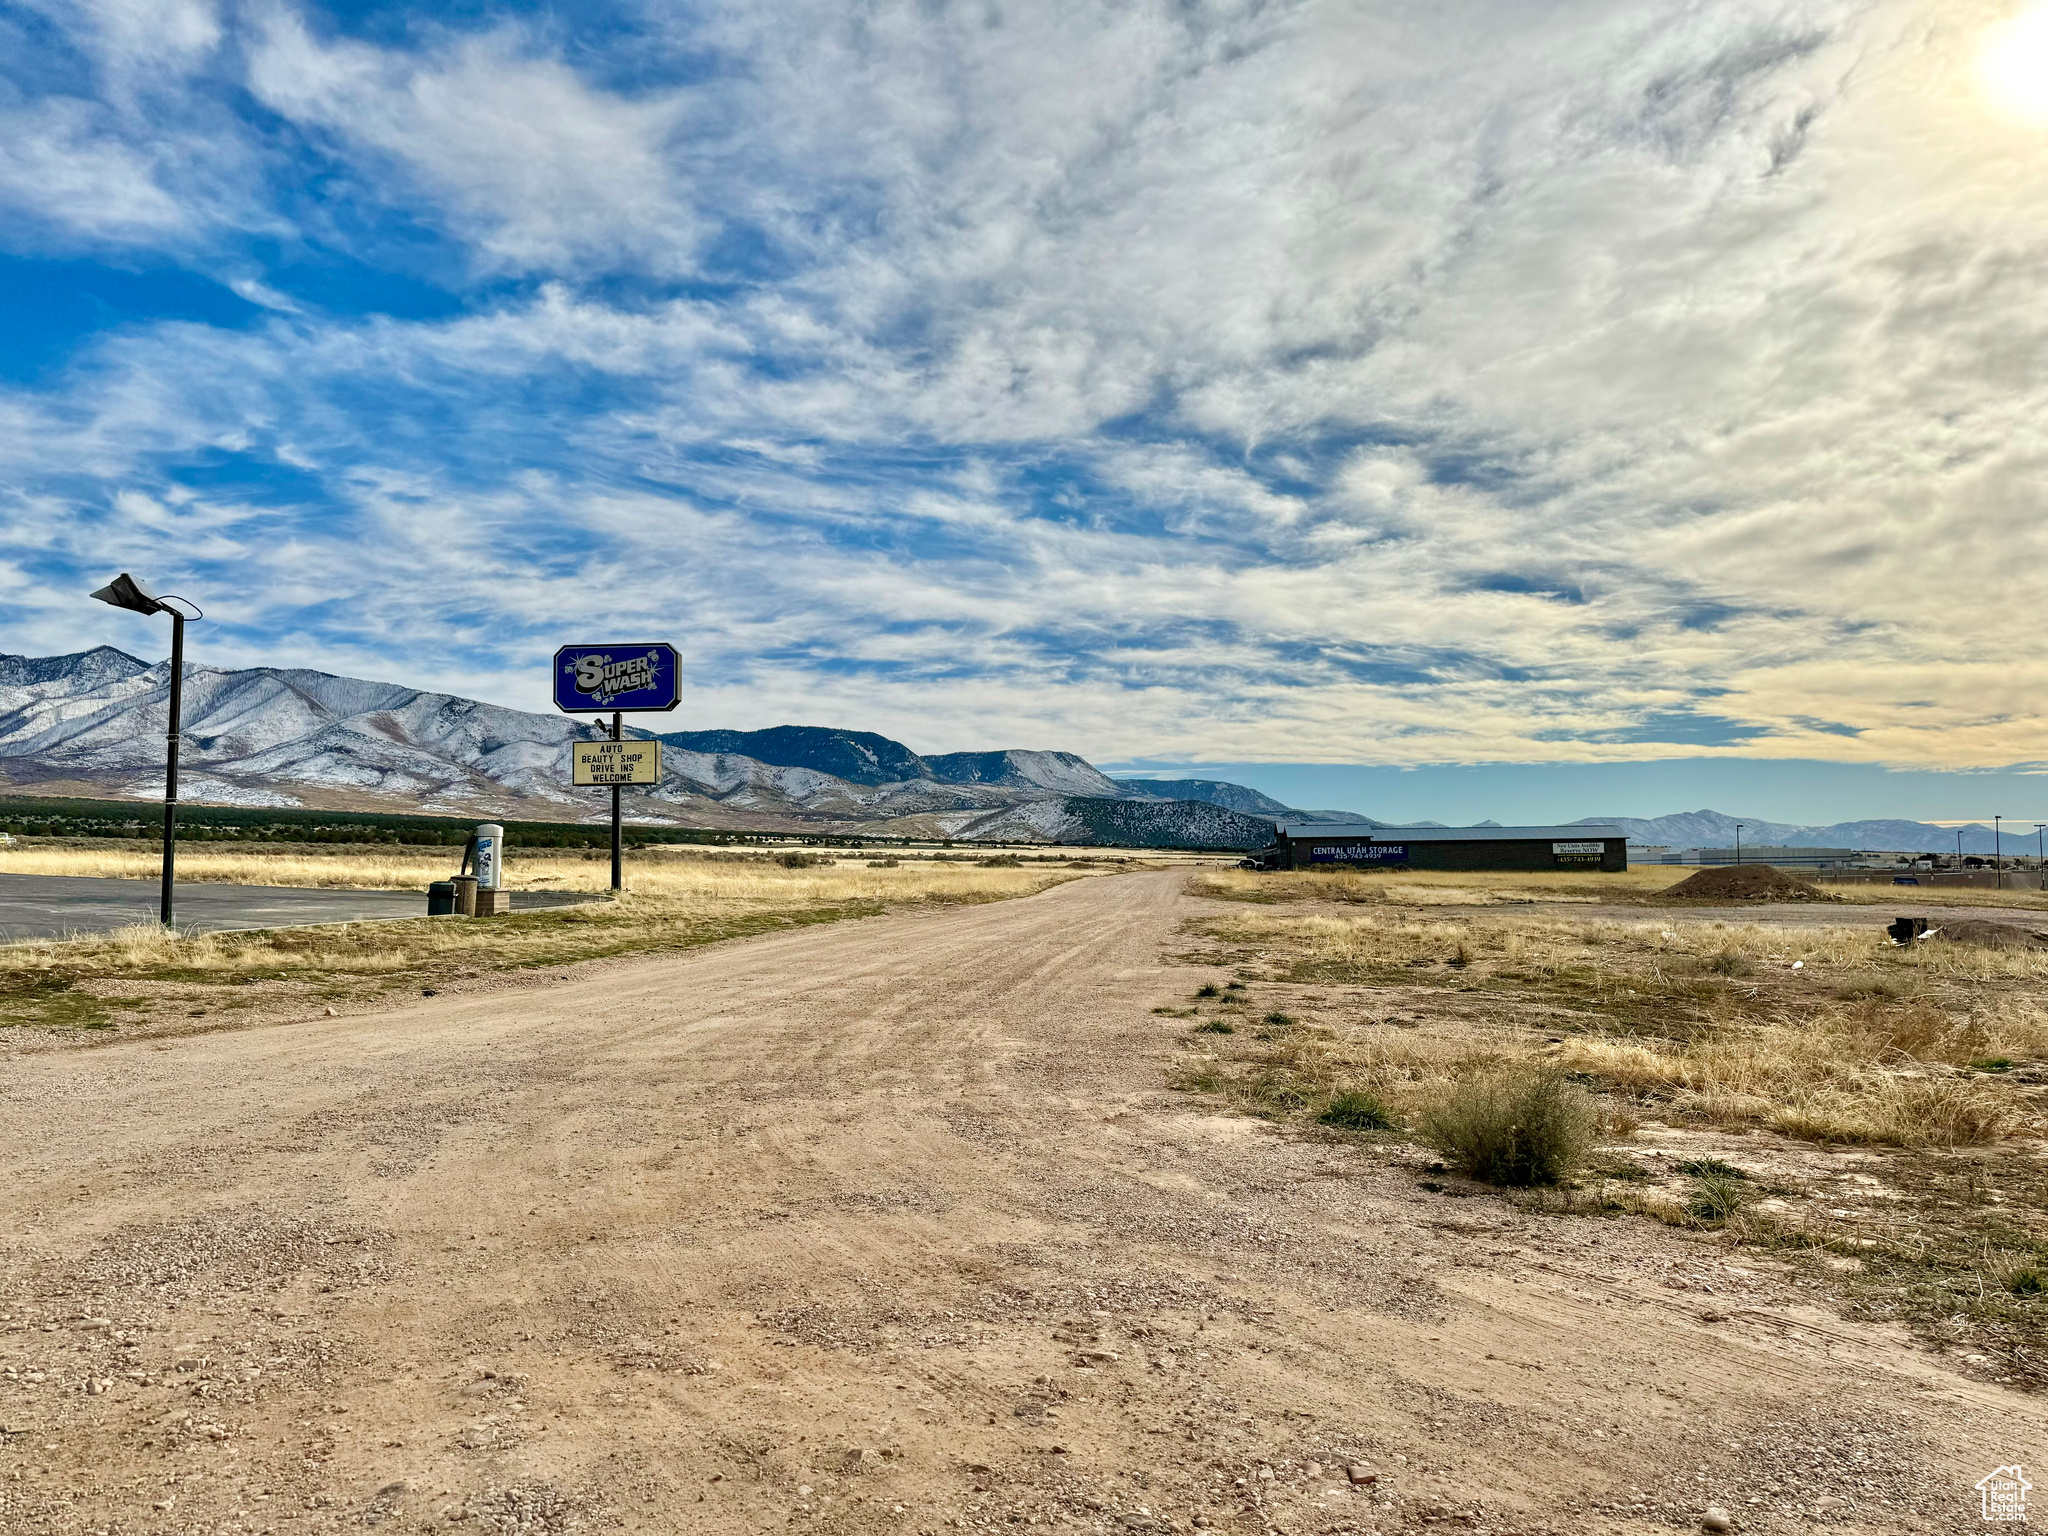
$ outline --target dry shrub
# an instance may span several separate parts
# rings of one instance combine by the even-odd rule
[[[1417,1118],[1417,1129],[1422,1139],[1474,1178],[1499,1186],[1554,1185],[1579,1168],[1597,1136],[1597,1113],[1588,1095],[1554,1071],[1509,1066],[1465,1077]]]
[[[1975,1016],[1985,1035],[1984,1056],[2003,1057],[2048,1057],[2048,1012],[2034,999],[2004,995],[1989,999]]]
[[[1930,1002],[1918,1001],[1893,1007],[1874,1000],[1833,1015],[1829,1025],[1852,1043],[1849,1049],[1877,1062],[1962,1062],[1982,1053],[1986,1042],[1985,1030],[1971,1019],[1958,1018]]]
[[[1631,1109],[1610,1105],[1606,1109],[1605,1137],[1610,1140],[1626,1140],[1634,1137],[1643,1125],[1642,1119]]]
[[[1767,1117],[1773,1129],[1819,1143],[1945,1147],[1990,1144],[2014,1130],[2023,1116],[2010,1091],[1962,1078],[1878,1075],[1860,1081],[1798,1093]]]

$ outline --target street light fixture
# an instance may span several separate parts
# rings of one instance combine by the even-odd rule
[[[186,619],[204,617],[198,605],[174,594],[156,595],[125,571],[90,596],[124,610],[148,616],[169,612],[173,621],[172,651],[170,663],[164,827],[161,872],[160,921],[167,929],[172,924],[175,856],[175,816],[178,797],[178,776],[184,634]],[[172,604],[181,604],[192,610],[189,615]]]

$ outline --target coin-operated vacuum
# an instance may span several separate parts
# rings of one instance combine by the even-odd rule
[[[459,873],[448,881],[434,882],[429,886],[428,915],[490,916],[510,909],[509,900],[503,891],[504,829],[500,824],[480,824],[466,842]]]

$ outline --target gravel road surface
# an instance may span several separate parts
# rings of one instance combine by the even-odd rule
[[[176,928],[189,932],[226,931],[425,916],[426,898],[423,892],[269,887],[192,882],[178,884],[175,893]],[[156,880],[13,874],[0,874],[0,943],[74,936],[156,921],[161,887]],[[514,893],[514,910],[559,905],[591,899],[574,893]]]
[[[1163,1089],[1186,1025],[1148,1012],[1224,974],[1185,959],[1184,919],[1209,914],[1170,872],[1086,879],[1020,901],[852,921],[665,957],[524,974],[360,1015],[12,1056],[0,1072],[0,1531],[37,1532],[944,1532],[1050,1526],[1086,1531],[1660,1533],[1695,1529],[1710,1503],[1751,1533],[1982,1531],[1972,1482],[2001,1464],[2048,1465],[2043,1406],[1883,1327],[1844,1321],[1825,1290],[1765,1256],[1645,1221],[1529,1217],[1494,1197],[1426,1189],[1422,1154],[1291,1139]]]

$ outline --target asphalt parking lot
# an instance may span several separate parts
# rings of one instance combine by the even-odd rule
[[[228,931],[425,916],[427,899],[423,892],[246,886],[195,882],[178,884],[175,897],[176,927],[183,932]],[[0,943],[75,936],[156,922],[160,891],[157,881],[0,873]],[[513,911],[569,905],[595,898],[571,892],[521,892],[512,894]]]

